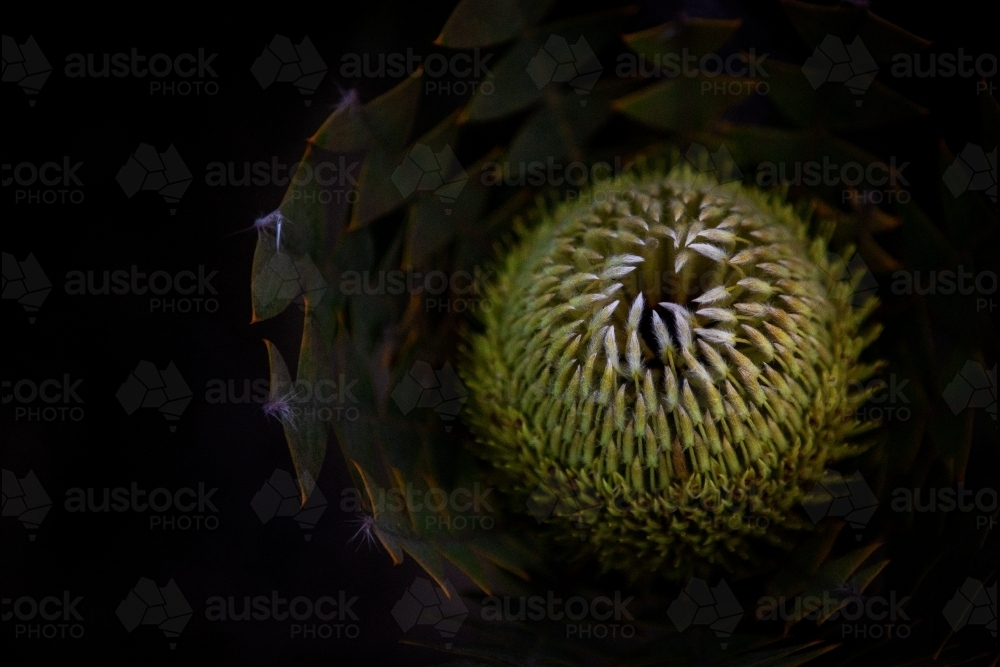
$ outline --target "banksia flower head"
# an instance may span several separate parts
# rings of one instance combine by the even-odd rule
[[[549,504],[556,536],[570,539],[579,553],[595,556],[604,570],[680,578],[718,566],[735,572],[760,559],[762,545],[788,546],[803,524],[795,507],[831,462],[859,451],[850,440],[872,426],[853,418],[868,395],[853,389],[876,370],[858,357],[878,331],[859,331],[875,300],[856,311],[850,306],[854,283],[846,279],[844,263],[828,253],[825,239],[780,198],[733,183],[725,185],[687,169],[645,168],[597,186],[578,202],[541,212],[542,221],[510,251],[485,296],[479,330],[468,335],[461,372],[472,394],[465,413],[481,454],[505,474],[507,490],[528,504]]]

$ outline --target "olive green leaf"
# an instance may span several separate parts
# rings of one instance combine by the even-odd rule
[[[720,47],[738,30],[742,21],[736,20],[710,19],[695,17],[691,17],[684,20],[669,22],[622,36],[623,41],[635,52],[645,57],[649,63],[662,62],[664,56],[671,54],[679,56],[686,51],[699,58],[715,52]]]
[[[829,34],[847,42],[860,38],[878,64],[887,64],[898,54],[911,54],[927,47],[931,42],[915,35],[861,7],[821,5],[793,0],[781,0],[786,15],[803,41],[812,48],[818,47]]]
[[[522,34],[541,19],[553,4],[553,0],[461,0],[450,15],[435,43],[449,48],[462,49],[492,46],[508,41]]]

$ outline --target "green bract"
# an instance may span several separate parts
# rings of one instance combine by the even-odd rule
[[[876,368],[859,362],[859,354],[878,334],[859,330],[874,301],[855,311],[851,297],[860,275],[847,280],[844,261],[828,253],[826,242],[782,198],[678,168],[665,175],[663,169],[647,168],[596,186],[576,203],[562,205],[542,219],[504,259],[495,282],[486,289],[479,331],[468,336],[461,373],[472,394],[465,415],[477,439],[477,452],[506,474],[507,488],[539,519],[546,519],[582,553],[596,556],[603,569],[680,578],[716,565],[737,571],[760,557],[759,544],[788,545],[803,524],[796,506],[830,463],[858,451],[848,441],[871,426],[855,419],[856,410],[869,396],[858,387]]]

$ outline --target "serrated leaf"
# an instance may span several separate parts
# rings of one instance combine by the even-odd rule
[[[293,253],[321,255],[325,249],[331,249],[338,241],[346,215],[350,193],[354,186],[350,174],[352,166],[356,168],[362,157],[361,153],[333,154],[309,145],[299,163],[296,173],[290,176],[290,183],[279,208],[282,217],[281,250]],[[344,172],[336,182],[328,184],[321,183],[317,174],[333,165]]]
[[[268,319],[279,314],[292,302],[292,298],[282,293],[283,272],[274,267],[276,252],[274,238],[261,229],[258,233],[258,242],[255,250],[252,268],[251,291],[252,323]]]
[[[883,545],[879,542],[873,542],[850,552],[844,555],[826,562],[820,567],[815,576],[815,582],[818,588],[828,590],[835,587],[847,584],[861,566]]]
[[[467,576],[487,595],[492,595],[492,587],[487,579],[486,574],[476,556],[468,546],[456,540],[444,539],[438,542],[438,548],[443,557],[453,564]]]
[[[458,112],[450,115],[404,150],[392,153],[376,148],[369,152],[359,180],[358,199],[352,210],[351,230],[358,229],[395,209],[414,195],[427,193],[429,187],[435,196],[446,198],[459,195],[464,183],[462,166],[455,157],[451,146],[456,141]]]
[[[777,572],[765,587],[765,592],[772,597],[791,597],[806,589],[813,580],[816,573],[824,561],[828,559],[844,523],[830,522],[819,527],[801,544],[791,553],[785,566]]]
[[[428,266],[432,255],[453,240],[456,230],[453,217],[443,214],[441,203],[431,198],[422,198],[411,207],[409,218],[406,228],[407,265],[419,267]]]
[[[828,6],[791,0],[781,0],[786,15],[798,34],[812,48],[816,48],[829,34],[838,37],[846,43],[859,36],[877,63],[889,63],[896,54],[916,52],[930,45],[930,41],[925,40],[874,14],[865,8],[854,6]]]
[[[344,98],[332,114],[330,114],[310,140],[314,145],[327,150],[340,152],[362,151],[368,148],[373,138],[372,132],[365,120],[365,110],[356,92],[352,90]]]
[[[429,503],[420,502],[412,503],[408,500],[405,504],[405,509],[409,522],[409,532],[426,540],[428,534],[431,534],[440,517],[434,512]],[[398,490],[408,495],[403,497],[410,498],[413,493],[418,498],[425,497],[430,488],[425,486],[420,482],[415,463],[417,457],[411,457],[406,463],[405,473],[390,464],[390,473]],[[418,449],[414,447],[411,451]]]
[[[450,15],[435,43],[450,48],[463,49],[496,45],[515,38],[524,33],[526,29],[535,24],[543,17],[553,3],[553,0],[461,0]]]
[[[404,147],[415,123],[423,82],[423,71],[419,70],[385,93],[362,106],[353,90],[323,124],[310,140],[314,146],[337,155],[346,154],[352,159],[365,159],[365,152],[370,150],[381,155],[392,154]],[[314,193],[303,193],[304,196],[285,196],[286,202],[316,202],[321,199]],[[313,177],[313,190],[318,187]],[[346,199],[345,192],[338,200]],[[296,187],[293,181],[290,192]]]
[[[419,103],[424,84],[422,67],[392,89],[365,105],[364,119],[373,134],[387,150],[395,150],[405,146],[416,121]]]
[[[518,42],[498,60],[492,70],[493,75],[486,93],[481,85],[464,110],[461,118],[462,122],[480,122],[500,118],[517,112],[530,106],[542,98],[542,89],[535,84],[525,70],[528,63],[538,52],[543,42],[537,37]]]
[[[863,593],[875,579],[888,565],[891,562],[887,559],[875,564],[856,573],[852,578],[852,583],[858,592]]]
[[[562,48],[577,49],[572,63],[562,63],[567,67],[579,67],[586,71],[575,70],[580,78],[578,99],[586,104],[586,95],[610,64],[595,62],[587,52],[595,54],[619,32],[626,19],[635,11],[630,8],[623,8],[574,18],[546,25],[530,32],[525,39],[514,44],[497,62],[493,69],[492,88],[480,86],[461,116],[461,122],[480,122],[504,117],[527,108],[541,99],[547,90],[568,84],[557,82],[556,69],[559,65],[547,51]]]
[[[347,399],[341,386],[345,378],[329,378],[330,363],[328,342],[336,337],[337,325],[334,310],[327,308],[316,309],[306,307],[296,375],[296,383],[306,383],[310,390],[303,400],[303,410],[302,417],[292,430],[294,437],[289,437],[289,424],[285,430],[290,447],[294,446],[293,459],[301,484],[309,483],[314,485],[322,467],[331,430],[329,421],[322,410],[333,408],[341,410],[346,407],[342,402],[331,406],[319,389],[326,383],[336,383],[341,393],[337,396],[338,401]]]
[[[867,587],[889,563],[889,560],[884,560],[852,575],[842,588],[851,589],[845,592],[844,597],[828,608],[824,605],[820,607],[823,613],[817,618],[817,625],[821,625],[846,606],[852,599],[856,599],[865,591]],[[830,591],[825,591],[828,595]],[[814,610],[805,610],[809,612]]]
[[[956,195],[948,181],[956,171],[954,166],[958,159],[948,148],[945,142],[940,141],[939,168],[942,177],[940,184],[941,198],[943,210],[943,231],[948,237],[950,246],[958,248],[968,248],[980,242],[996,228],[996,207],[983,192],[966,190]],[[982,147],[986,154],[990,148],[967,144],[962,150],[974,153]]]
[[[543,105],[519,128],[517,135],[512,140],[506,156],[505,164],[510,167],[510,179],[519,184],[527,181],[527,164],[534,162],[543,162],[550,155],[552,160],[561,160],[569,155],[570,149],[566,138],[562,135],[559,120],[550,105]],[[578,129],[569,123],[566,131],[573,133]],[[570,140],[573,146],[579,146],[580,142],[575,137]],[[502,183],[506,175],[497,176],[497,182]],[[533,174],[532,181],[537,180]]]
[[[901,259],[909,269],[934,268],[957,261],[957,253],[947,238],[941,232],[927,214],[919,207],[911,202],[897,208],[902,220],[898,232],[903,242],[900,246]]]
[[[350,229],[359,229],[404,204],[404,198],[393,179],[393,175],[399,167],[406,154],[402,152],[392,153],[376,148],[369,152],[364,162],[359,180],[357,201],[352,208]]]
[[[339,300],[329,285],[326,278],[308,255],[293,255],[286,252],[276,252],[267,242],[259,242],[254,262],[252,286],[253,323],[275,316],[285,310],[290,304],[295,303],[305,312],[326,308],[334,309],[339,307]]]
[[[712,93],[714,86],[738,85],[751,80],[720,76],[716,77],[699,76],[695,77],[678,77],[657,83],[616,101],[614,108],[629,117],[659,130],[677,132],[693,129],[704,129],[709,127],[728,110],[744,101],[745,97],[737,95],[716,95]]]
[[[378,509],[375,510],[375,519],[372,525],[372,532],[390,556],[394,565],[399,565],[404,561],[405,555],[403,547],[398,538],[399,532],[398,528],[393,522],[392,518],[387,519],[381,516]],[[359,475],[363,478],[365,477],[362,469],[358,466]]]
[[[264,339],[265,344],[268,352],[270,367],[269,401],[279,400],[284,396],[286,392],[290,391],[292,386],[292,382],[289,370],[280,352],[275,345],[268,340]]]
[[[451,593],[445,583],[446,577],[444,570],[444,562],[438,552],[432,544],[421,539],[401,535],[397,537],[398,544],[409,554],[446,594]]]
[[[338,377],[342,374],[346,380],[353,383],[351,392],[356,400],[357,418],[334,421],[333,426],[346,459],[351,461],[368,476],[368,484],[373,490],[390,488],[393,484],[386,469],[383,455],[384,447],[381,441],[380,419],[375,392],[365,360],[361,358],[350,336],[341,328],[337,333],[331,353],[331,367]]]
[[[299,372],[293,384],[285,361],[275,345],[265,339],[271,367],[269,405],[275,406],[281,421],[302,496],[301,501],[304,505],[313,491],[325,456],[328,432],[324,421],[313,417],[303,416],[307,410],[314,410],[318,407],[311,401],[301,396],[300,383],[304,380],[308,381],[310,387],[316,387],[318,365],[315,360],[315,340],[307,341],[304,335],[303,351],[300,355]]]
[[[571,91],[555,91],[545,99],[545,104],[523,123],[507,149],[505,160],[511,167],[513,180],[521,177],[530,185],[558,186],[558,183],[538,183],[535,176],[529,183],[527,173],[521,174],[529,163],[542,163],[548,170],[548,160],[559,161],[571,157],[578,160],[586,140],[612,117],[611,106],[613,99],[624,92],[629,85],[627,81],[602,82],[597,84],[588,96],[586,107],[580,105],[579,96]]]
[[[801,127],[818,127],[834,130],[860,130],[880,127],[913,119],[926,115],[928,111],[877,81],[872,81],[863,94],[858,94],[841,83],[829,82],[821,83],[817,88],[813,88],[801,66],[773,60],[768,62],[770,91],[767,97],[777,108],[781,114]]]
[[[738,29],[742,23],[740,19],[729,20],[692,17],[681,21],[673,21],[640,31],[623,35],[622,38],[629,48],[642,55],[650,62],[662,61],[664,54],[680,55],[686,50],[697,57],[702,57],[714,52],[728,40]]]
[[[469,546],[485,558],[496,565],[526,580],[530,579],[526,566],[530,563],[536,563],[538,559],[537,553],[530,551],[522,544],[511,539],[500,536],[491,536],[484,536]]]
[[[722,663],[725,667],[798,667],[808,663],[838,648],[840,644],[830,644],[802,652],[806,648],[822,643],[818,641],[781,649],[766,651],[761,651],[729,661]]]
[[[349,307],[352,337],[364,357],[377,363],[379,355],[376,348],[383,343],[383,336],[387,328],[394,324],[398,316],[398,310],[393,302],[393,296],[385,294],[368,294],[362,293],[351,296]],[[367,289],[365,272],[358,272],[357,277],[358,289]],[[385,285],[385,271],[378,271],[378,278],[368,276],[374,284]],[[344,281],[345,289],[354,290],[354,275],[347,275]]]
[[[837,179],[820,179],[818,166],[827,165],[840,166],[851,163],[858,163],[867,169],[869,165],[881,165],[873,173],[886,178],[883,186],[901,200],[909,185],[906,163],[896,165],[895,158],[882,159],[855,145],[821,130],[807,129],[803,130],[756,126],[722,122],[709,134],[695,134],[693,139],[709,146],[723,145],[739,167],[745,170],[752,166],[756,168],[753,179],[756,185],[767,188],[789,185],[808,188],[810,195],[823,198],[825,202],[816,202],[816,211],[825,218],[837,221],[836,237],[841,240],[846,239],[858,247],[869,269],[876,271],[900,270],[903,266],[880,247],[872,235],[895,229],[903,224],[901,220],[876,207],[863,207],[858,211],[846,214],[841,207],[850,196],[861,196],[856,190]],[[936,230],[930,230],[934,236],[941,236]]]
[[[785,163],[787,176],[795,176],[795,165],[810,161],[822,161],[824,156],[832,163],[840,163],[850,160],[866,163],[876,162],[878,158],[860,148],[827,133],[813,129],[791,129],[723,122],[714,133],[724,144],[738,165],[769,163]],[[758,177],[758,184],[766,187],[777,184]],[[761,178],[767,174],[760,173]]]
[[[508,624],[480,620],[470,615],[462,626],[463,641],[457,642],[449,649],[450,653],[467,656],[475,661],[467,664],[510,667],[577,667],[582,664],[594,664],[594,659],[599,647],[594,645],[585,645],[546,635],[541,628],[532,627],[525,623]],[[406,640],[405,643],[423,646],[422,642]],[[606,659],[595,664],[613,664]],[[432,645],[427,648],[440,648]]]

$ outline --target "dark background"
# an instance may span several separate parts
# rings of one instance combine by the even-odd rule
[[[3,164],[81,161],[82,204],[16,202],[18,184],[3,186],[4,251],[22,260],[32,252],[54,286],[32,325],[19,303],[3,301],[3,380],[81,377],[82,421],[30,421],[15,416],[16,401],[2,406],[2,465],[20,478],[34,470],[54,504],[32,539],[15,517],[3,518],[3,598],[82,595],[83,639],[15,639],[15,620],[3,621],[4,655],[51,665],[91,656],[110,661],[169,665],[203,658],[250,664],[431,664],[443,656],[398,643],[403,636],[389,611],[420,569],[410,560],[395,568],[386,553],[351,543],[354,515],[340,510],[341,491],[351,484],[341,457],[332,449],[317,484],[331,503],[308,540],[293,520],[277,518],[262,525],[249,502],[275,469],[292,470],[280,425],[264,416],[258,403],[211,404],[205,400],[206,383],[215,378],[236,383],[267,377],[266,337],[285,350],[296,350],[299,313],[291,309],[274,320],[251,326],[250,282],[255,233],[236,233],[279,205],[284,186],[208,186],[204,178],[208,163],[272,162],[295,164],[312,134],[346,91],[354,87],[364,102],[397,84],[399,79],[344,80],[339,73],[342,54],[414,51],[425,56],[452,8],[450,3],[371,2],[281,13],[279,6],[259,15],[235,17],[226,27],[203,25],[194,14],[172,26],[153,20],[123,29],[92,17],[40,11],[7,17],[3,32],[21,44],[32,34],[54,69],[32,106],[15,83],[3,84]],[[208,596],[268,595],[275,588],[284,596],[357,595],[358,638],[291,640],[287,622],[206,622],[202,611]],[[140,488],[217,487],[218,528],[210,530],[149,529],[150,513],[70,513],[63,507],[67,488],[129,487],[134,481]],[[66,55],[129,52],[133,47],[144,53],[215,52],[217,95],[150,95],[150,78],[69,79],[64,72]],[[148,296],[67,295],[63,286],[67,272],[129,269],[133,264],[142,272],[216,271],[217,311],[209,313],[151,313]],[[776,58],[800,63],[809,53],[796,47],[776,2],[649,2],[636,14],[634,30],[674,18],[683,10],[697,16],[745,18],[738,39]],[[995,47],[994,22],[973,2],[942,3],[914,13],[912,2],[870,3],[873,11],[947,49],[959,46],[978,54]],[[127,634],[113,612],[140,576],[162,585],[173,577],[195,612],[173,650],[157,628],[143,626]],[[914,82],[908,93],[935,113],[923,128],[897,128],[883,137],[887,145],[912,140],[916,146],[943,134],[955,152],[964,144],[962,126],[975,109],[967,81]],[[292,84],[276,83],[263,91],[249,68],[277,32],[298,42],[308,34],[330,69],[308,105]],[[143,409],[128,417],[114,395],[141,359],[163,368],[173,360],[194,394],[174,433],[157,410]],[[173,144],[194,176],[174,215],[159,195],[145,191],[127,199],[113,177],[141,142],[162,151]],[[559,3],[555,12],[580,11],[581,3]]]

